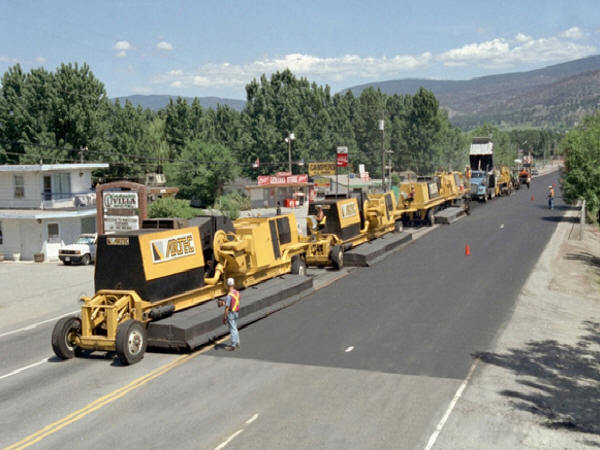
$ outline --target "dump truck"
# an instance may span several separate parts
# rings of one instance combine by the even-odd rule
[[[306,261],[308,265],[317,266],[332,266],[338,270],[344,266],[344,252],[366,242],[377,238],[394,231],[402,231],[401,212],[397,208],[397,204],[393,191],[380,194],[374,193],[365,195],[361,193],[348,198],[331,198],[314,202],[309,205],[307,220],[307,227],[308,235],[300,239],[308,245],[306,252]],[[316,220],[320,209],[325,217],[320,221]]]
[[[149,229],[99,236],[94,279],[96,293],[91,297],[82,297],[81,316],[71,316],[60,319],[53,329],[51,341],[54,352],[60,359],[70,359],[86,350],[114,351],[124,365],[132,364],[143,358],[147,344],[147,327],[149,323],[222,296],[227,293],[226,278],[234,278],[236,288],[244,288],[290,272],[304,274],[306,269],[305,256],[307,244],[299,242],[295,215],[287,214],[268,218],[237,219],[234,223],[224,217],[207,216],[193,219],[187,227],[166,229]]]
[[[491,137],[474,137],[470,146],[469,159],[471,171],[471,198],[486,201],[495,197],[499,191],[497,184],[497,171],[494,170],[493,157],[493,142]]]

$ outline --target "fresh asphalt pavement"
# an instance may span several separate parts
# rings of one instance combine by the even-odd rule
[[[49,430],[36,445],[45,449],[68,445],[81,448],[118,447],[215,448],[230,439],[226,448],[423,448],[472,365],[474,353],[487,350],[510,315],[520,289],[562,216],[560,199],[554,212],[546,209],[546,185],[558,182],[556,173],[538,178],[531,188],[474,208],[471,215],[449,226],[441,226],[370,268],[361,268],[286,309],[241,330],[242,350],[231,353],[217,350],[199,354],[183,364],[121,395],[113,394],[105,406],[88,408]],[[172,354],[149,353],[140,364],[122,368],[104,356],[62,362],[51,361],[0,380],[0,445],[10,445],[180,356]],[[19,350],[34,364],[42,346],[49,352],[49,327],[36,329]],[[11,336],[10,352],[1,337],[3,360],[10,358],[19,345]],[[471,255],[465,257],[465,246],[470,245]]]

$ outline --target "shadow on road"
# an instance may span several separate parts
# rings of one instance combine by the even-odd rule
[[[513,372],[517,378],[517,383],[523,386],[523,390],[504,390],[499,392],[510,399],[513,407],[542,417],[548,420],[543,425],[549,428],[560,428],[600,435],[600,391],[598,387],[600,380],[600,323],[586,321],[582,324],[587,334],[580,337],[576,345],[562,344],[554,340],[528,342],[523,348],[514,348],[503,354],[485,352],[472,355],[485,363],[502,367]]]
[[[600,273],[600,257],[598,257],[589,252],[580,252],[576,253],[568,253],[565,258],[569,260],[579,261],[583,262],[592,267],[596,269],[597,273]]]
[[[555,216],[547,216],[542,218],[544,219],[542,220],[553,222],[561,222],[572,223],[576,224],[580,222],[578,217]]]

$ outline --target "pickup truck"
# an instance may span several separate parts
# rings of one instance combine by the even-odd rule
[[[65,266],[74,263],[82,264],[86,265],[95,260],[97,235],[95,234],[81,234],[77,241],[73,244],[60,248],[58,256]]]

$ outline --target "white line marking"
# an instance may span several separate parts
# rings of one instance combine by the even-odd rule
[[[462,396],[463,392],[471,378],[479,360],[475,360],[470,369],[466,377],[459,387],[455,394],[444,415],[431,436],[425,449],[426,450],[431,450],[435,443],[441,431],[460,397]]]
[[[256,420],[258,418],[259,414],[257,413],[255,414],[249,419],[244,423],[249,424],[250,424]]]
[[[7,374],[0,376],[0,380],[7,378],[11,376],[16,375],[24,371],[42,364],[46,362],[47,362],[49,357],[46,357],[40,361],[21,368],[15,370]]]
[[[349,352],[353,351],[354,347],[353,346],[349,346],[349,347],[345,349],[345,352]]]
[[[25,331],[28,331],[48,322],[52,322],[69,315],[75,314],[79,312],[79,310],[70,312],[53,318],[38,322],[21,328],[0,334],[0,338],[10,335]]]
[[[243,432],[243,429],[240,429],[233,434],[225,441],[215,448],[215,450],[220,450],[222,449],[229,443],[238,435]]]
[[[500,227],[500,229],[503,229],[504,228],[504,224],[501,224]]]

